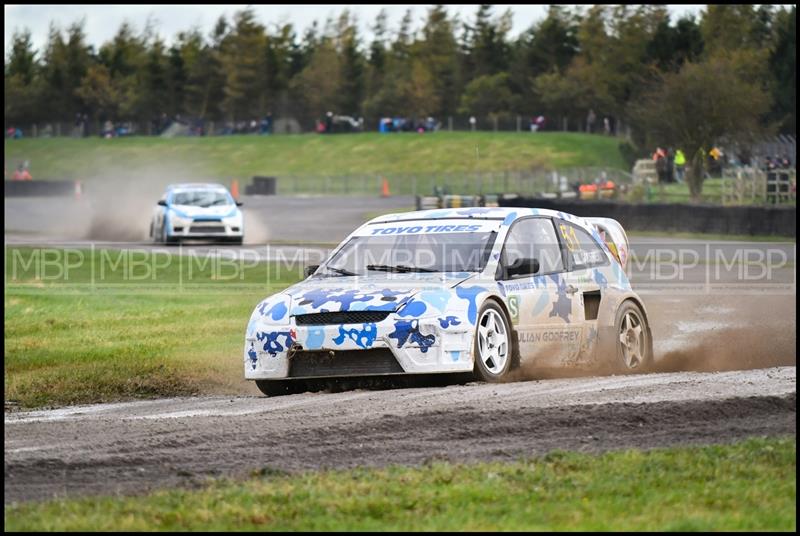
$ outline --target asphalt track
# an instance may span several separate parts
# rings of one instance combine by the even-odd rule
[[[796,435],[796,244],[743,243],[634,238],[631,280],[645,300],[653,330],[657,373],[619,377],[603,375],[601,371],[524,371],[521,381],[499,385],[472,383],[380,390],[346,389],[341,392],[307,393],[272,399],[260,397],[252,383],[242,381],[241,389],[224,396],[130,402],[32,412],[5,412],[5,502],[39,500],[57,496],[140,493],[163,487],[201,485],[207,477],[246,476],[255,471],[298,471],[362,465],[419,464],[441,459],[454,461],[505,460],[561,449],[595,452],[621,448],[728,442],[753,435]],[[310,246],[299,242],[336,242],[371,215],[413,206],[412,198],[275,198],[245,199],[252,228],[261,232],[245,247],[187,244],[165,250],[186,255],[229,254],[265,260],[324,256],[330,245]],[[45,247],[100,247],[153,250],[165,248],[137,236],[118,235],[113,224],[99,233],[78,202],[6,200],[6,244]]]

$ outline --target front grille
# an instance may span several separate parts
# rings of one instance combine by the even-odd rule
[[[194,225],[189,228],[189,233],[196,233],[200,234],[211,233],[220,233],[225,232],[225,226],[198,226]]]
[[[298,351],[290,358],[289,371],[289,377],[293,378],[308,377],[357,376],[397,374],[405,373],[390,350],[386,348],[381,349],[331,351]]]
[[[295,316],[295,321],[297,325],[318,325],[341,324],[355,324],[379,322],[385,319],[390,313],[390,311],[340,311],[338,312],[329,312],[305,314]]]

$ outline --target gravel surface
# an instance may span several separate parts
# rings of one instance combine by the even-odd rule
[[[559,449],[593,452],[624,448],[651,448],[671,445],[727,442],[755,435],[794,435],[796,431],[796,367],[713,373],[686,372],[531,381],[502,384],[472,383],[442,387],[307,393],[277,398],[249,397],[197,397],[99,405],[30,412],[7,412],[5,416],[5,502],[39,500],[60,496],[140,493],[163,487],[201,485],[207,477],[245,477],[256,471],[295,471],[393,464],[417,464],[443,459],[454,461],[509,460]]]

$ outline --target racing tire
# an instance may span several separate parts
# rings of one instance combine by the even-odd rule
[[[260,391],[266,396],[271,397],[287,395],[301,393],[309,389],[305,381],[297,380],[256,380],[256,384]]]
[[[625,300],[617,311],[614,330],[616,353],[615,369],[621,374],[647,372],[653,368],[653,355],[652,336],[647,319],[641,308],[633,300]]]
[[[170,237],[167,233],[166,229],[166,225],[162,223],[161,232],[161,243],[168,245],[175,244],[178,242],[178,238]]]
[[[512,333],[510,325],[502,308],[495,301],[487,300],[478,313],[473,347],[474,365],[473,373],[478,380],[489,382],[498,382],[506,380],[515,363],[513,352]]]

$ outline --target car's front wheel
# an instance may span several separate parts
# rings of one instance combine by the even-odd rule
[[[489,382],[496,382],[504,380],[512,368],[512,354],[511,331],[506,316],[501,308],[493,301],[487,301],[479,311],[474,342],[474,357],[475,363],[474,372],[478,379]]]
[[[256,380],[256,385],[263,394],[270,397],[294,394],[300,393],[309,389],[309,385],[307,382],[299,380]]]

